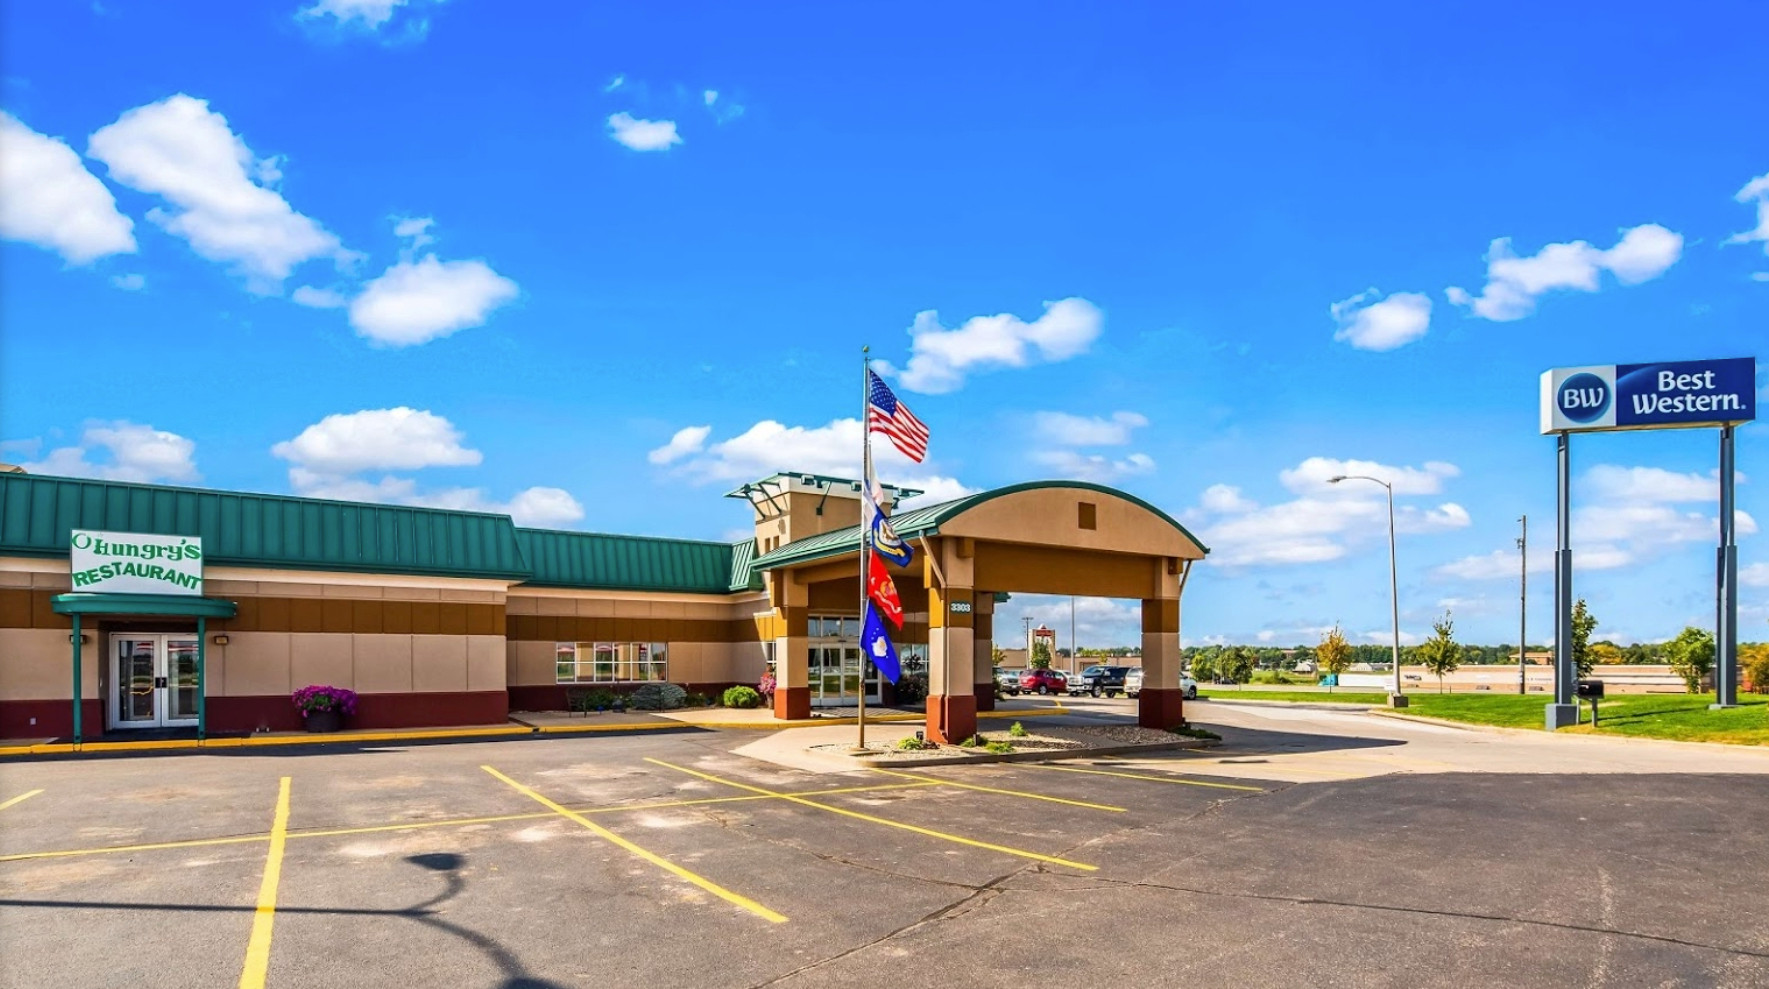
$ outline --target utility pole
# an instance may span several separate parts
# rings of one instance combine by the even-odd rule
[[[1527,515],[1522,515],[1519,520],[1522,526],[1521,535],[1516,541],[1520,554],[1520,633],[1519,656],[1519,695],[1527,693],[1526,675],[1527,657]]]
[[[1071,672],[1079,672],[1082,668],[1079,662],[1079,655],[1078,644],[1076,640],[1076,610],[1075,597],[1071,595]]]
[[[1030,669],[1032,656],[1032,637],[1031,630],[1034,619],[1031,616],[1027,615],[1022,617],[1022,621],[1024,626],[1023,641],[1025,645],[1026,653],[1026,666]]]

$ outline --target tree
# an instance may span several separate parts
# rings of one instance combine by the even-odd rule
[[[998,645],[992,645],[991,649],[992,665],[1000,667],[1005,660],[1005,650]]]
[[[1701,692],[1701,682],[1714,666],[1715,645],[1712,633],[1689,625],[1664,647],[1672,669],[1685,681],[1688,692],[1693,694]]]
[[[1418,657],[1428,671],[1438,677],[1441,694],[1444,690],[1444,677],[1458,668],[1461,663],[1462,647],[1453,640],[1454,625],[1450,614],[1447,610],[1441,619],[1433,623],[1434,634],[1417,648]]]
[[[1769,644],[1761,643],[1741,645],[1739,649],[1740,666],[1753,691],[1757,693],[1769,693]]]
[[[1590,612],[1584,599],[1580,598],[1575,605],[1572,617],[1572,656],[1578,679],[1588,679],[1596,662],[1590,645],[1590,636],[1597,624],[1597,619]]]
[[[1214,682],[1217,674],[1216,660],[1217,652],[1213,650],[1200,650],[1192,660],[1190,670],[1194,679],[1201,683],[1207,683]]]
[[[1041,670],[1050,669],[1052,662],[1052,658],[1049,645],[1041,639],[1034,643],[1029,664],[1029,668]]]
[[[1351,666],[1352,658],[1351,647],[1346,641],[1339,625],[1335,624],[1323,637],[1315,652],[1321,672],[1334,675],[1335,679]]]
[[[1626,657],[1620,647],[1611,642],[1603,641],[1591,645],[1591,655],[1595,665],[1617,665],[1625,663]]]
[[[1244,684],[1251,680],[1256,660],[1254,654],[1249,648],[1242,646],[1235,646],[1224,651],[1221,656],[1220,665],[1220,672],[1223,678],[1235,684]]]

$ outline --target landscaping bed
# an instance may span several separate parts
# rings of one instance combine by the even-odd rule
[[[1217,744],[1217,739],[1206,732],[1195,735],[1131,726],[1041,727],[1034,732],[1017,724],[1007,729],[978,732],[976,745],[946,745],[924,742],[920,748],[906,748],[897,743],[872,743],[863,752],[844,742],[811,746],[809,750],[820,755],[846,757],[863,766],[933,765],[978,762],[1039,761],[1089,755],[1110,755],[1183,748],[1196,748]]]

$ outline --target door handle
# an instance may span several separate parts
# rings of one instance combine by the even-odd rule
[[[155,677],[154,684],[155,688],[166,688],[168,685],[168,678],[164,676]]]

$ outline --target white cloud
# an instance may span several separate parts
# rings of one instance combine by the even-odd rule
[[[473,466],[483,461],[481,452],[462,446],[463,434],[445,418],[426,411],[401,407],[330,415],[305,429],[296,438],[276,444],[271,453],[313,473],[338,476],[369,470],[408,470],[439,466]]]
[[[626,77],[622,74],[616,74],[603,88],[604,93],[613,92],[621,88],[626,82]]]
[[[338,31],[378,36],[385,43],[420,40],[426,36],[430,25],[427,17],[414,13],[426,0],[316,0],[311,4],[296,11],[295,18],[298,23],[331,28]]]
[[[719,96],[718,90],[709,89],[704,91],[703,96],[704,104],[709,107],[717,103]]]
[[[660,465],[672,463],[686,456],[703,451],[705,441],[711,432],[711,425],[685,427],[674,434],[666,445],[648,452],[649,463]]]
[[[625,111],[610,115],[607,121],[611,138],[630,149],[638,151],[659,151],[684,142],[677,132],[676,122],[667,120],[647,120],[635,118]]]
[[[773,420],[762,420],[735,437],[707,445],[711,427],[689,427],[678,431],[666,445],[649,452],[648,459],[655,464],[675,464],[674,471],[699,483],[752,481],[779,472],[804,472],[851,478],[860,477],[861,424],[857,418],[845,418],[817,427],[788,426]],[[874,467],[881,481],[897,486],[922,490],[927,493],[903,504],[927,504],[962,496],[976,491],[951,477],[929,472],[931,464],[915,465],[882,438],[874,438],[873,453]]]
[[[1434,461],[1417,468],[1314,457],[1278,474],[1283,486],[1300,496],[1291,501],[1265,506],[1245,496],[1239,488],[1218,483],[1202,493],[1199,505],[1185,514],[1199,524],[1198,537],[1213,549],[1209,561],[1226,567],[1327,562],[1345,556],[1353,546],[1385,540],[1387,532],[1387,494],[1378,486],[1366,483],[1326,484],[1326,478],[1340,474],[1368,474],[1392,480],[1397,498],[1441,493],[1444,480],[1460,475],[1455,465]],[[1472,523],[1467,510],[1452,501],[1430,507],[1396,504],[1395,527],[1401,533],[1430,534],[1468,527]]]
[[[145,483],[167,481],[193,481],[199,478],[194,462],[194,441],[177,434],[126,421],[87,423],[79,444],[53,449],[43,460],[19,464],[28,472],[77,477],[85,477]]]
[[[1518,257],[1512,249],[1509,238],[1494,239],[1487,255],[1489,280],[1479,297],[1455,286],[1445,291],[1451,303],[1471,308],[1474,314],[1493,321],[1513,321],[1533,314],[1539,296],[1560,289],[1594,292],[1600,287],[1600,272],[1608,270],[1625,286],[1657,278],[1680,258],[1683,236],[1656,224],[1646,224],[1627,229],[1614,247],[1603,251],[1584,241],[1550,244],[1532,257]]]
[[[396,217],[394,225],[395,236],[408,240],[408,249],[414,251],[434,242],[435,238],[427,232],[435,224],[432,217]]]
[[[423,506],[511,515],[519,524],[543,526],[565,524],[583,518],[583,507],[567,491],[553,487],[530,487],[504,502],[488,497],[482,488],[460,487],[423,491],[412,478],[388,475],[372,481],[358,475],[369,472],[479,465],[483,458],[479,451],[465,447],[463,434],[445,418],[430,412],[403,407],[330,415],[303,430],[296,438],[276,444],[271,453],[292,463],[289,474],[292,489],[305,497]]]
[[[381,276],[369,282],[349,306],[350,322],[361,336],[389,347],[421,344],[486,322],[491,312],[515,299],[520,292],[516,283],[498,274],[481,260],[440,262],[433,253],[418,261],[402,261],[388,268]]]
[[[1601,464],[1592,467],[1584,474],[1581,485],[1587,495],[1601,500],[1662,503],[1697,502],[1716,502],[1719,494],[1718,470],[1707,473],[1680,473],[1654,467],[1629,467]],[[1735,475],[1736,479],[1742,480],[1742,475]]]
[[[1354,348],[1375,351],[1392,350],[1423,337],[1428,331],[1432,301],[1421,293],[1395,293],[1383,299],[1376,288],[1371,289],[1330,306],[1330,314],[1339,327],[1333,339],[1350,343]]]
[[[128,273],[114,276],[109,280],[113,286],[125,291],[138,291],[144,288],[146,284],[145,276],[138,273]]]
[[[378,29],[389,21],[397,8],[404,5],[408,0],[318,0],[310,6],[300,9],[296,16],[302,19],[315,19],[332,16],[340,25],[356,22],[371,30]]]
[[[1760,562],[1748,565],[1739,569],[1738,574],[1739,583],[1744,586],[1751,587],[1769,587],[1769,563]]]
[[[1066,446],[1124,445],[1130,443],[1132,430],[1149,425],[1147,418],[1135,412],[1121,411],[1113,413],[1110,418],[1080,416],[1059,412],[1046,411],[1034,413],[1034,424],[1038,439],[1043,442]]]
[[[967,372],[995,367],[1024,367],[1035,362],[1060,362],[1085,352],[1103,330],[1103,312],[1082,297],[1045,303],[1045,312],[1030,324],[1011,314],[973,317],[955,330],[941,326],[937,312],[930,310],[919,313],[909,331],[911,338],[911,356],[899,375],[903,386],[912,391],[933,394],[950,392],[962,387]],[[876,363],[888,374],[896,370],[883,361]]]
[[[1353,498],[1362,498],[1381,490],[1365,481],[1346,481],[1336,485],[1330,483],[1330,478],[1338,476],[1372,476],[1393,484],[1395,496],[1437,494],[1442,492],[1444,480],[1459,476],[1460,472],[1456,465],[1435,461],[1427,462],[1420,468],[1386,465],[1379,462],[1310,457],[1295,467],[1279,472],[1280,482],[1290,491],[1319,497],[1336,495]]]
[[[1746,204],[1754,203],[1757,211],[1757,224],[1754,229],[1736,234],[1727,239],[1726,244],[1763,242],[1765,254],[1769,254],[1769,173],[1750,180],[1736,195],[1735,201]],[[1752,276],[1754,280],[1769,281],[1769,273],[1757,273]]]
[[[1718,515],[1673,507],[1688,502],[1715,504],[1718,494],[1717,474],[1680,473],[1653,467],[1629,467],[1601,464],[1588,469],[1576,483],[1585,502],[1574,507],[1571,531],[1575,566],[1580,571],[1613,569],[1646,563],[1687,544],[1715,542],[1718,537]],[[1508,579],[1517,576],[1517,554],[1511,550],[1498,550],[1486,555],[1469,556],[1439,567],[1433,572],[1440,577],[1471,580]],[[1531,572],[1552,570],[1552,550],[1545,547],[1531,552]],[[1739,535],[1749,536],[1758,530],[1750,514],[1740,511],[1734,517]]]
[[[705,106],[711,113],[716,121],[722,124],[735,119],[743,114],[745,109],[743,105],[722,97],[719,91],[712,89],[708,89],[703,92],[703,101]]]
[[[248,279],[248,287],[259,293],[275,293],[297,264],[322,257],[346,264],[354,258],[329,231],[312,219],[295,211],[279,193],[258,183],[254,174],[269,174],[221,114],[211,111],[206,101],[181,94],[128,111],[90,137],[88,153],[108,166],[111,178],[134,189],[160,196],[172,209],[155,208],[147,215],[169,232],[186,239],[200,256],[229,265]]]
[[[348,299],[340,292],[330,289],[322,289],[310,286],[299,286],[291,293],[291,301],[308,308],[328,309],[341,308],[348,304]]]
[[[84,265],[106,255],[136,252],[132,221],[119,212],[111,192],[85,168],[77,154],[63,141],[36,132],[6,112],[0,110],[0,237],[33,244],[59,254],[70,264]]]
[[[1148,455],[1138,452],[1117,460],[1101,455],[1091,455],[1068,449],[1054,449],[1034,452],[1033,460],[1052,471],[1056,476],[1096,482],[1108,482],[1124,477],[1148,473],[1155,469],[1155,462]]]

